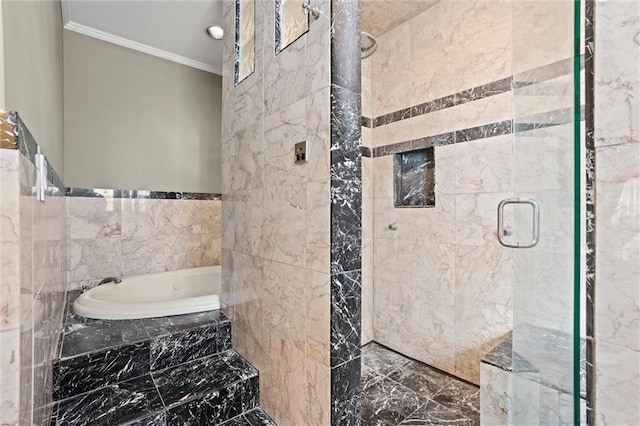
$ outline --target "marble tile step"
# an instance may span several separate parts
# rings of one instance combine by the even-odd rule
[[[259,385],[258,372],[234,350],[229,351],[150,373],[58,402],[54,410],[53,426],[79,425],[106,426],[129,425],[217,425],[232,420],[240,422],[231,424],[256,426],[274,424],[259,409]]]
[[[115,321],[86,319],[75,315],[70,308],[73,299],[69,299],[59,358],[53,362],[53,398],[57,401],[141,376],[145,374],[226,351],[231,348],[231,320],[220,310],[171,317]]]

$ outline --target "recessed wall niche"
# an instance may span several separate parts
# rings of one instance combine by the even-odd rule
[[[235,0],[235,57],[234,80],[236,86],[255,71],[255,0]]]
[[[398,153],[394,154],[394,206],[397,208],[426,208],[435,206],[435,179],[434,174],[435,164],[433,147],[428,148]]]
[[[308,0],[275,0],[275,29],[276,55],[309,31],[309,15],[306,6]]]

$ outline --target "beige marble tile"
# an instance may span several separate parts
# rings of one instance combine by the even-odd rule
[[[456,210],[456,242],[460,245],[477,246],[498,245],[496,220],[497,208],[500,201],[510,197],[510,193],[480,193],[478,194],[459,194],[455,196]],[[505,213],[505,226],[512,226],[512,223]]]
[[[371,238],[363,238],[362,243],[362,303],[361,324],[362,334],[361,341],[363,345],[370,342],[374,339],[373,321],[374,309],[373,266],[373,248]]]
[[[598,340],[634,349],[640,351],[640,336],[638,332],[640,325],[640,291],[638,287],[638,276],[640,276],[640,168],[640,144],[630,144],[597,148],[596,179],[596,207],[598,243],[596,247],[596,280],[603,285],[596,287],[596,322],[598,329]]]
[[[19,151],[15,150],[0,149],[0,198],[3,202],[0,206],[0,241],[17,241],[19,237],[19,222],[18,224],[19,210]]]
[[[477,193],[502,192],[513,191],[514,187],[513,179],[514,171],[513,161],[514,157],[512,145],[512,135],[506,135],[497,137],[462,143],[455,145],[456,161],[455,165],[456,175],[456,193],[460,194]]]
[[[394,282],[400,281],[409,284],[411,281],[412,275],[411,268],[412,262],[413,242],[409,240],[391,239],[378,239],[374,245],[374,276],[376,280],[379,279]]]
[[[330,276],[326,273],[306,271],[305,275],[307,287],[305,321],[306,345],[306,353],[307,363],[319,363],[325,366],[330,366],[329,352],[330,338]]]
[[[388,197],[373,199],[374,213],[374,218],[373,237],[377,239],[398,239],[410,241],[415,235],[414,229],[412,225],[412,220],[415,212],[411,209],[394,208],[393,199]],[[390,225],[396,227],[391,230]]]
[[[412,285],[417,289],[423,289],[428,292],[434,292],[440,295],[448,295],[451,299],[454,295],[456,290],[456,277],[457,255],[455,246],[435,243],[431,241],[418,241],[414,243],[412,255]],[[435,304],[442,304],[446,305],[445,299],[429,300]],[[414,307],[414,311],[422,312],[422,308]]]
[[[513,170],[515,187],[520,191],[572,191],[574,179],[573,124],[569,124],[536,130],[535,133],[519,134],[513,139],[514,150],[513,155]]]
[[[479,2],[454,2],[443,13],[443,18],[445,25],[449,25],[453,31],[453,43],[446,48],[450,54],[451,71],[456,81],[456,92],[468,89],[510,76],[512,72],[512,29],[511,6],[510,2],[477,1]]]
[[[574,302],[573,271],[573,254],[558,253],[526,250],[512,250],[513,262],[513,302],[514,310],[523,321],[536,326],[573,333],[573,314]],[[542,305],[545,309],[539,309]]]
[[[454,126],[455,130],[460,130],[512,119],[513,93],[510,91],[504,93],[465,103],[452,108],[450,112],[454,117]]]
[[[596,416],[598,424],[607,426],[612,425],[631,425],[640,423],[640,404],[637,397],[637,392],[640,387],[640,352],[605,343],[596,343],[596,404],[598,408]]]
[[[9,330],[18,327],[20,323],[20,293],[21,293],[19,272],[20,270],[20,259],[19,242],[0,242],[0,264],[1,268],[0,279],[0,330]]]
[[[67,201],[68,211],[68,223],[71,239],[96,238],[112,237],[121,235],[122,219],[122,200],[111,198],[97,198],[69,197]]]
[[[164,200],[146,199],[122,199],[122,219],[121,234],[124,239],[137,237],[141,238],[156,236],[158,229],[162,229],[168,226],[165,210],[168,205]]]
[[[304,36],[306,39],[306,70],[307,74],[306,78],[312,92],[328,87],[331,83],[331,52],[330,39],[326,36],[331,30],[331,22],[329,18],[331,14],[331,0],[318,0],[313,5],[320,10],[321,18],[310,25],[309,32]]]
[[[534,2],[512,2],[513,14],[513,70],[515,74],[558,61],[573,57],[573,6],[570,2],[555,1],[546,3]]]
[[[74,240],[70,241],[70,282],[82,285],[94,285],[103,278],[113,276],[120,276],[122,272],[121,260],[121,243],[120,238],[90,239]]]
[[[456,244],[456,195],[443,194],[441,195],[436,195],[436,205],[434,208],[416,209],[407,209],[410,215],[410,221],[405,223],[401,222],[399,226],[407,227],[412,234],[412,240],[419,242],[424,242],[448,244]]]
[[[265,190],[264,201],[264,218],[261,231],[262,241],[262,253],[266,258],[281,262],[302,266],[306,266],[306,255],[304,234],[306,230],[306,185],[292,185],[294,186],[273,187]]]
[[[498,245],[489,245],[476,247],[470,246],[458,246],[455,254],[456,258],[455,263],[456,267],[455,294],[478,300],[509,306],[512,302],[512,278],[513,260],[511,251]]]
[[[512,325],[513,309],[509,306],[501,305],[461,295],[456,294],[455,303],[455,344],[460,348],[482,352],[487,352],[501,341],[512,329]]]
[[[481,423],[489,425],[506,426],[509,424],[509,417],[510,397],[511,393],[510,386],[511,381],[509,373],[501,369],[491,365],[482,363],[480,366],[480,401]]]
[[[306,185],[306,210],[305,208],[306,229],[305,236],[306,240],[305,249],[306,260],[305,264],[307,268],[321,272],[325,272],[329,271],[330,257],[330,181],[323,182],[311,182]]]
[[[263,311],[266,330],[272,330],[288,342],[294,344],[300,351],[305,351],[305,321],[307,310],[307,288],[308,284],[304,278],[308,274],[306,269],[271,261],[264,261],[264,298]]]
[[[438,1],[430,0],[426,1],[404,0],[364,0],[361,2],[362,12],[362,30],[376,36],[380,35],[396,27],[433,6]]]
[[[294,144],[306,139],[307,129],[306,99],[302,99],[283,110],[266,117],[264,133],[265,149],[264,187],[291,185],[304,181],[307,177],[308,167],[294,164]]]
[[[596,32],[596,41],[598,48],[598,54],[595,58],[595,95],[598,113],[594,116],[596,144],[601,146],[632,141],[640,141],[640,100],[637,95],[640,85],[638,66],[640,55],[638,51],[638,33],[640,29],[640,8],[633,1],[611,1],[609,2],[599,2],[595,10],[598,28],[603,29]]]
[[[411,125],[411,139],[416,139],[448,133],[454,131],[454,119],[455,117],[451,109],[445,109],[417,116],[410,119]]]
[[[371,58],[373,62],[373,67],[376,71],[376,79],[373,89],[373,113],[375,117],[408,107],[407,103],[410,99],[410,92],[411,88],[409,67],[410,61],[410,51],[407,47],[411,29],[407,26],[399,26],[377,38],[378,47],[376,52]]]
[[[331,410],[329,402],[331,400],[330,395],[331,390],[330,383],[331,372],[329,367],[321,363],[316,362],[307,358],[306,363],[307,391],[307,412],[304,420],[309,424],[316,425],[326,425],[330,424],[330,420]]]
[[[330,179],[330,126],[326,115],[330,108],[330,88],[325,88],[315,92],[310,96],[306,98],[307,121],[306,124],[306,139],[309,143],[309,163],[304,166],[296,166],[306,169],[307,173],[306,177],[308,181],[322,181]]]
[[[372,175],[373,191],[372,196],[376,198],[383,197],[393,197],[394,193],[394,187],[393,178],[394,174],[393,169],[393,156],[389,155],[389,156],[378,157],[371,159],[372,165]]]
[[[361,101],[362,115],[369,118],[373,118],[373,105],[372,101],[373,77],[373,59],[368,58],[362,60],[361,65]]]
[[[381,126],[373,129],[373,147],[385,146],[388,145],[402,142],[411,141],[412,137],[412,120],[405,119]],[[400,107],[401,108],[408,107],[409,101],[405,101],[404,107]],[[394,156],[386,156],[391,158]]]
[[[9,330],[4,330],[0,331],[0,377],[2,380],[2,388],[0,392],[0,418],[2,422],[8,425],[18,425],[20,405],[19,397],[20,393],[20,334],[19,329],[15,329]]]
[[[264,214],[263,210],[264,198],[264,190],[257,189],[237,193],[237,198],[233,201],[235,206],[233,220],[231,217],[227,219],[233,222],[234,230],[234,235],[235,251],[249,254],[258,255],[262,253],[263,246],[262,229]],[[227,220],[226,216],[223,220]]]
[[[447,146],[439,146],[434,148],[435,168],[435,191],[437,195],[436,200],[436,205],[437,207],[440,200],[439,194],[456,194],[456,174],[457,166],[456,145],[449,145]]]

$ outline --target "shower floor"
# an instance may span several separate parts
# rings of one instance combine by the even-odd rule
[[[362,425],[381,425],[480,425],[480,404],[479,387],[468,383],[420,362],[408,358],[376,343],[370,343],[362,348]]]

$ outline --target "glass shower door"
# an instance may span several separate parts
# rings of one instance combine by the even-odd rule
[[[510,418],[512,425],[579,424],[580,412],[579,364],[580,320],[579,284],[581,203],[580,176],[582,168],[580,162],[580,78],[579,55],[575,49],[580,43],[580,18],[574,12],[580,0],[527,1],[513,0],[513,100],[514,198],[499,206],[504,218],[498,230],[503,244],[509,247],[513,257],[513,353]]]

